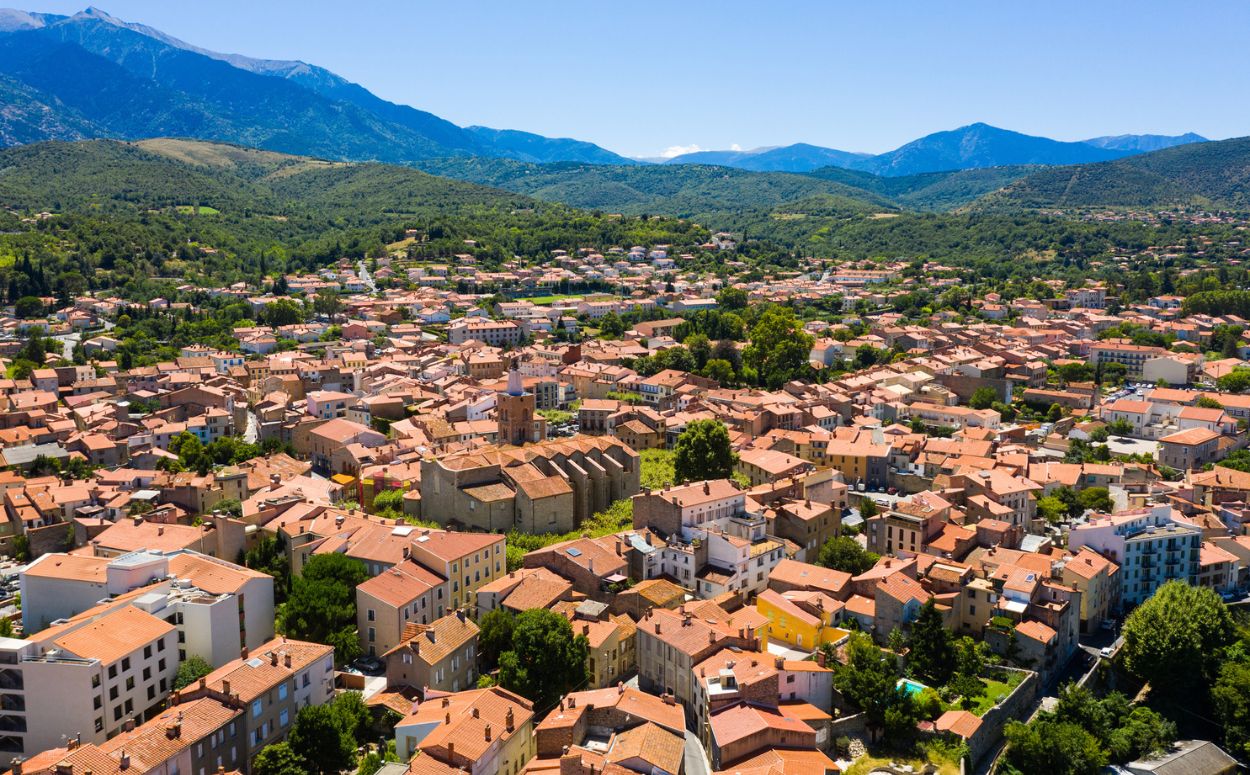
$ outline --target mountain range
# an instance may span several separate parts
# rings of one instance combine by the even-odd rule
[[[1061,165],[1097,162],[1189,143],[1203,142],[1207,139],[1193,133],[1176,136],[1150,135],[1125,135],[1100,137],[1078,142],[1064,142],[998,128],[981,122],[955,129],[934,133],[908,143],[892,151],[876,155],[849,152],[803,144],[743,151],[704,151],[676,156],[667,160],[665,164],[714,164],[758,171],[808,172],[822,167],[833,166],[868,172],[883,176],[903,176],[952,170],[1024,165]]]
[[[646,164],[584,141],[478,126],[461,127],[429,112],[388,101],[326,69],[300,61],[262,59],[209,51],[142,24],[121,20],[93,7],[71,16],[0,9],[0,147],[40,141],[98,138],[135,139],[171,136],[235,143],[258,148],[338,160],[413,164],[424,160],[463,157],[501,158],[536,164],[561,163],[633,166]],[[762,172],[804,172],[835,166],[890,177],[956,170],[1025,165],[1067,165],[1105,161],[1204,139],[1199,136],[1121,135],[1068,143],[978,124],[924,136],[887,153],[873,155],[800,144],[743,151],[706,151],[669,158],[663,166],[699,164]]]

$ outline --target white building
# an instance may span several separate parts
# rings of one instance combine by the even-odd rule
[[[1168,581],[1179,579],[1194,584],[1198,576],[1202,535],[1201,527],[1177,520],[1175,511],[1168,506],[1156,506],[1152,508],[1096,518],[1085,524],[1072,527],[1067,544],[1072,551],[1087,547],[1120,565],[1121,599],[1126,606],[1137,605],[1152,595],[1157,588]]]
[[[113,558],[57,554],[42,555],[23,571],[20,578],[24,632],[35,632],[92,612],[121,599],[175,625],[179,632],[179,660],[195,654],[216,666],[235,658],[243,647],[255,650],[274,636],[273,576],[191,551],[180,551],[169,554],[154,552],[133,552]]]

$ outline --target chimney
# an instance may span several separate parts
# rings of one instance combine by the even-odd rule
[[[485,725],[485,740],[489,743],[492,739],[492,729],[490,724]]]
[[[505,730],[510,733],[514,730],[514,713],[512,707],[509,706],[506,713],[505,722]]]
[[[22,766],[23,762],[20,757],[16,757],[11,761],[10,770],[13,775],[22,775]]]
[[[278,653],[275,651],[270,651],[270,662],[271,666],[276,667],[278,664]]]
[[[132,521],[133,525],[137,527],[142,525],[144,520],[141,515],[135,515]]]
[[[443,697],[442,702],[442,707],[446,708],[450,706],[450,698],[448,697]]]
[[[454,760],[455,751],[454,742],[448,742],[447,744],[448,756],[449,760]]]
[[[284,666],[288,669],[292,667],[292,658],[289,653],[285,653],[283,658]]]
[[[245,644],[240,650],[240,659],[246,661],[249,657],[249,649]]]
[[[587,636],[591,633],[590,632],[589,624],[584,624],[582,628],[582,633]]]
[[[576,698],[571,696],[569,698],[569,708],[571,709],[576,707]]]
[[[176,690],[171,693],[170,698],[170,706],[177,706],[180,702],[180,691]]]
[[[783,669],[785,661],[784,657],[777,657],[775,661],[775,668],[779,670]]]
[[[118,766],[119,770],[128,770],[130,766],[130,758],[123,748],[120,753]]]
[[[459,619],[462,623],[466,621],[466,613],[463,608],[459,608],[461,609],[457,609],[456,614]]]
[[[230,682],[227,680],[222,680],[222,693],[226,695],[230,695],[231,693],[230,688],[231,690]]]
[[[449,712],[445,714],[445,724],[450,724],[451,718],[450,714]]]
[[[705,495],[710,495],[710,483],[705,480],[703,487],[703,491]]]
[[[709,645],[715,645],[715,630],[709,630],[708,637]]]
[[[623,694],[625,690],[625,686],[624,686],[623,682],[619,681],[618,682],[618,694]]]
[[[661,623],[657,620],[654,625],[654,629],[656,634],[661,634]]]
[[[825,653],[823,649],[816,652],[816,661],[819,666],[824,667],[826,664],[826,657]]]
[[[480,711],[476,706],[472,708],[471,713],[472,718],[476,719],[480,717]]]

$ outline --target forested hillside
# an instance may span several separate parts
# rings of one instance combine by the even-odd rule
[[[410,168],[370,164],[334,163],[226,145],[177,140],[135,142],[93,141],[25,146],[0,152],[0,206],[29,218],[22,224],[11,214],[0,238],[0,286],[17,295],[58,293],[81,286],[117,289],[140,296],[156,277],[187,281],[259,280],[265,274],[296,268],[315,269],[340,258],[376,254],[410,228],[421,232],[421,250],[434,257],[472,251],[488,266],[517,255],[539,257],[585,245],[651,243],[698,244],[706,240],[707,231],[678,219],[602,216],[477,185],[435,177]],[[56,214],[49,218],[29,217],[44,210]]]

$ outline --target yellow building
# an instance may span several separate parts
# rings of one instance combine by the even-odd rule
[[[849,631],[836,627],[834,623],[843,606],[841,602],[820,592],[790,592],[783,594],[768,588],[758,595],[756,601],[757,611],[769,619],[768,634],[772,640],[798,648],[813,650],[826,644],[836,644],[849,637]]]

